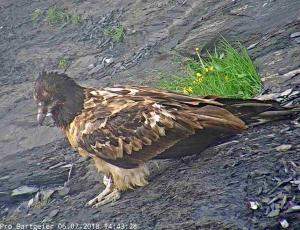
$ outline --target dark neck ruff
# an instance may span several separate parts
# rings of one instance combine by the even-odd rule
[[[67,89],[65,93],[66,94],[66,98],[65,102],[52,112],[54,121],[57,127],[66,128],[74,119],[74,118],[82,112],[84,103],[84,96],[85,98],[84,92],[84,88],[78,85],[74,86],[72,86],[72,89]]]

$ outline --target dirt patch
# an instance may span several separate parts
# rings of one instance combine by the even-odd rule
[[[103,227],[108,224],[117,229],[117,223],[134,224],[140,229],[202,229],[263,228],[267,226],[274,229],[279,228],[279,220],[285,219],[295,228],[300,225],[298,213],[286,213],[290,206],[297,203],[299,191],[289,180],[270,193],[279,183],[292,177],[297,180],[298,174],[286,166],[291,161],[299,166],[299,129],[287,121],[257,128],[235,138],[233,142],[221,147],[209,149],[203,154],[178,161],[159,162],[159,169],[153,162],[151,182],[147,187],[123,194],[120,201],[97,210],[83,207],[86,201],[102,190],[101,177],[88,161],[82,161],[69,147],[58,129],[37,126],[35,122],[35,106],[32,100],[32,85],[37,73],[43,69],[57,69],[59,60],[64,57],[71,61],[65,71],[84,85],[102,86],[116,84],[136,84],[155,85],[159,77],[157,70],[178,72],[178,68],[171,60],[175,51],[185,56],[193,56],[194,48],[212,48],[220,34],[230,40],[238,40],[245,44],[258,65],[267,90],[280,91],[298,84],[299,74],[285,74],[299,68],[299,38],[290,35],[300,31],[300,2],[292,0],[282,1],[215,1],[211,0],[191,1],[172,0],[156,1],[84,1],[80,0],[58,1],[2,0],[0,4],[0,99],[0,153],[0,202],[2,222],[11,223],[39,223],[43,221],[53,223],[98,223]],[[49,169],[60,162],[74,164],[69,185],[70,191],[63,196],[56,190],[48,204],[39,208],[27,210],[22,203],[27,201],[34,195],[11,197],[11,191],[23,185],[32,186],[41,189],[57,189],[63,186],[68,177],[69,169],[60,167]],[[34,24],[30,15],[36,9],[45,10],[55,5],[83,15],[83,23],[79,25],[65,24],[50,27],[44,20]],[[104,34],[105,27],[123,25],[127,31],[123,42],[114,42]],[[266,217],[285,196],[287,200],[276,217]],[[274,149],[281,144],[291,144],[292,148],[286,152],[279,152]],[[262,206],[254,212],[247,205],[249,201],[258,201]],[[266,197],[279,196],[278,200],[269,204],[262,201]],[[46,218],[51,212],[54,217]]]

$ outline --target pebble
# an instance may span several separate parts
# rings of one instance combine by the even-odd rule
[[[284,219],[280,221],[280,223],[283,229],[285,229],[289,227],[289,224],[286,219]]]
[[[26,186],[22,186],[18,188],[17,188],[12,191],[11,196],[15,196],[22,195],[31,194],[37,192],[39,189],[35,187]]]
[[[276,210],[273,210],[266,216],[271,217],[275,217],[279,215],[280,214],[280,210],[278,209],[274,209]]]
[[[58,194],[61,196],[64,196],[68,194],[70,190],[70,188],[66,187],[64,187],[60,190],[58,190]]]
[[[114,62],[114,58],[104,58],[104,61],[108,64],[110,64]]]
[[[250,203],[250,208],[253,210],[257,210],[259,207],[259,203],[256,201],[252,201],[248,202]]]
[[[293,206],[287,210],[287,213],[298,212],[300,211],[300,205],[296,205],[294,206]]]
[[[300,37],[300,31],[298,32],[293,33],[289,36],[292,38]]]
[[[250,45],[246,48],[249,50],[253,49],[254,48],[259,44],[257,43],[255,43]]]
[[[57,209],[53,210],[49,213],[49,218],[52,218],[56,216],[59,212],[59,210]]]
[[[292,147],[292,145],[286,144],[282,145],[278,146],[277,145],[276,150],[281,152],[285,152],[291,149]]]

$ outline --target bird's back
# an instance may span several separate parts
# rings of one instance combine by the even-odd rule
[[[204,98],[191,96],[144,87],[129,86],[98,89],[86,88],[84,104],[82,113],[77,116],[67,129],[67,135],[72,145],[78,147],[93,156],[103,159],[109,163],[123,168],[133,168],[153,158],[174,158],[198,153],[222,139],[247,129],[247,125],[257,124],[274,119],[280,115],[285,115],[293,113],[290,109],[282,107],[276,102],[270,101],[228,99],[209,97]]]

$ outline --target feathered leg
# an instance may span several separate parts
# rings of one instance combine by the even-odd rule
[[[113,202],[119,199],[120,197],[120,193],[118,189],[114,188],[113,180],[112,180],[111,176],[107,177],[108,176],[104,175],[103,180],[103,182],[106,186],[106,188],[97,196],[91,200],[86,204],[86,206],[99,207],[111,202]]]

